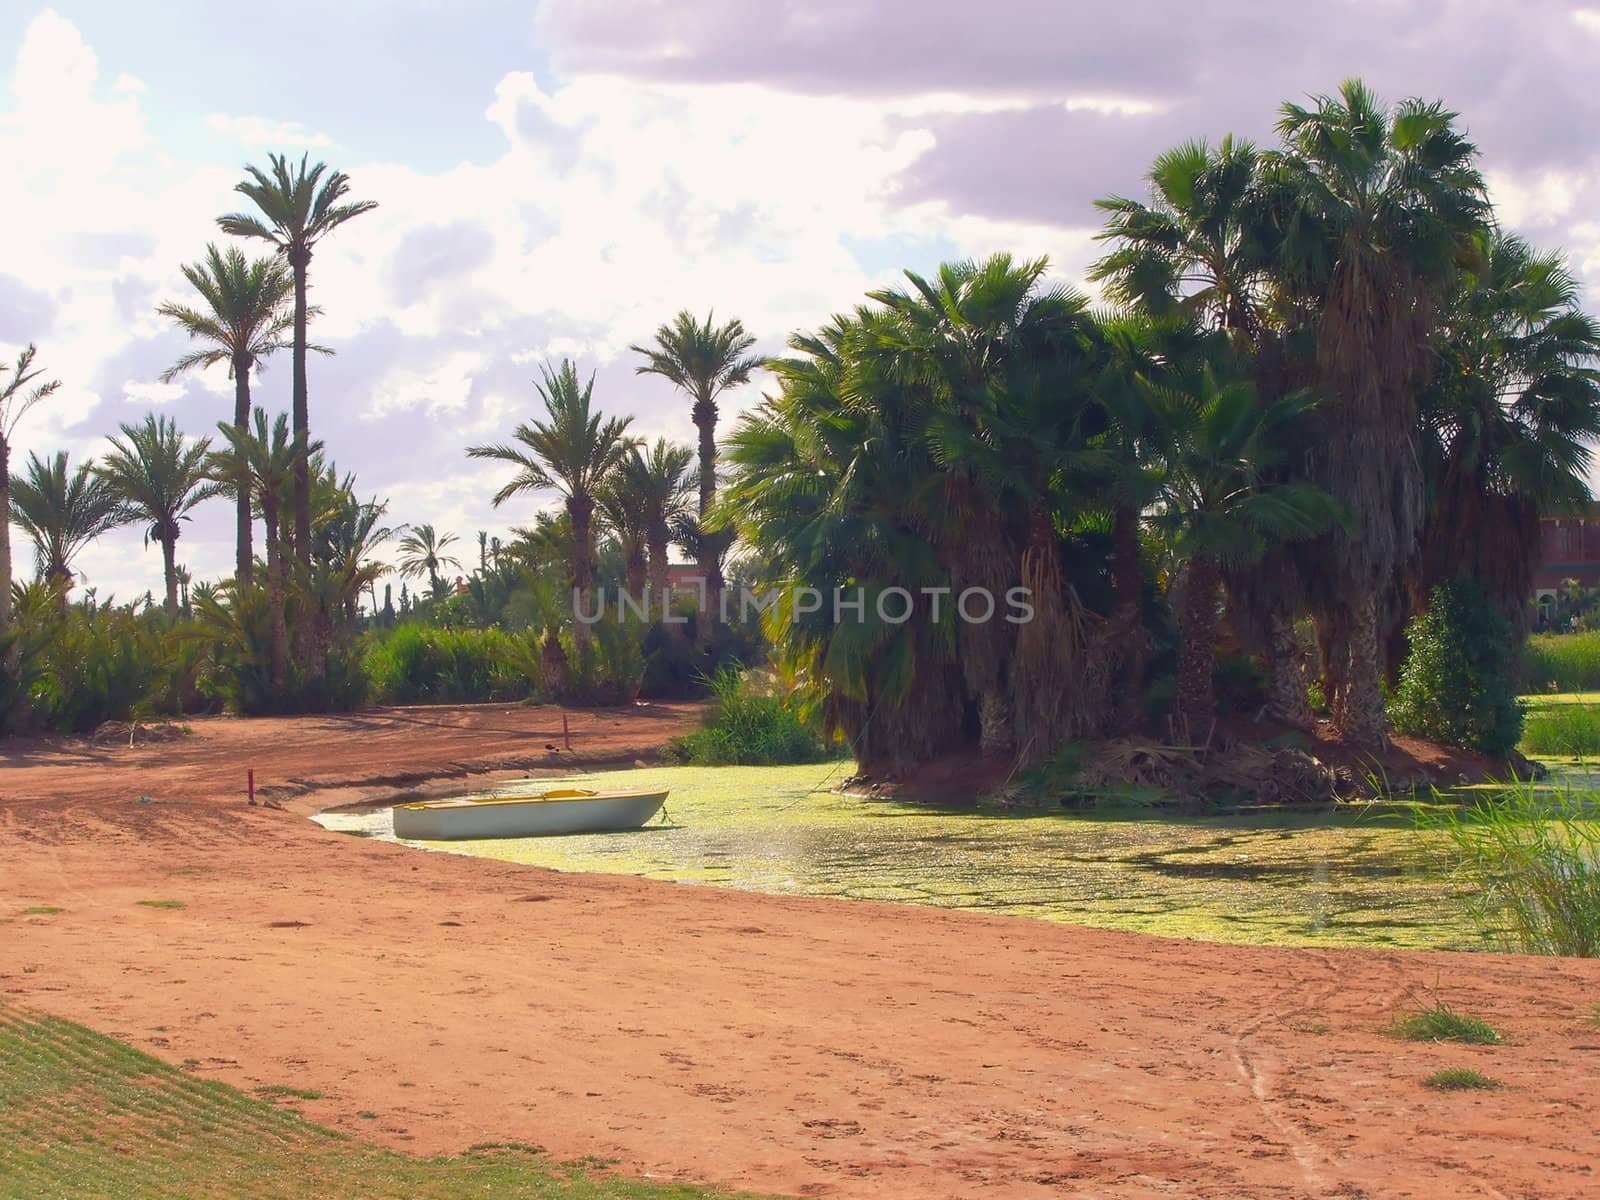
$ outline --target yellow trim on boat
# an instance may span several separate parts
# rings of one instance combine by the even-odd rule
[[[461,807],[467,804],[478,806],[551,802],[570,803],[576,801],[592,801],[641,798],[665,794],[665,789],[646,789],[631,791],[604,792],[581,789],[564,789],[524,796],[491,796],[480,798],[455,798],[414,802],[396,806],[401,808],[417,810],[439,807]]]

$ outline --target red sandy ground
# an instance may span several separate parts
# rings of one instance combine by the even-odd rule
[[[192,738],[149,747],[0,743],[0,918],[0,987],[6,1000],[83,1022],[242,1088],[284,1083],[325,1094],[299,1107],[318,1121],[413,1152],[455,1151],[481,1141],[531,1141],[557,1156],[604,1155],[630,1173],[717,1182],[783,1194],[882,1197],[1574,1197],[1599,1195],[1600,962],[1438,954],[1237,948],[902,906],[783,898],[614,877],[560,874],[324,833],[307,814],[379,791],[386,782],[548,764],[561,727],[557,709],[472,708],[384,711],[339,718],[196,722]],[[1493,1048],[1405,1044],[1383,1032],[1395,1008],[1428,997],[1436,983],[1451,1003],[1503,1025],[1512,1044]],[[573,713],[575,758],[631,761],[683,726],[688,709],[663,707],[620,714]],[[1419,1086],[1425,1074],[1450,1065],[1478,1067],[1507,1085],[1495,1093],[1436,1093]],[[245,767],[284,798],[285,811],[243,805]],[[58,916],[17,916],[41,903],[65,907]],[[182,910],[139,905],[171,898]]]

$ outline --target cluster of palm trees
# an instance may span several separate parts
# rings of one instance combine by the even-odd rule
[[[583,381],[571,360],[544,369],[536,388],[546,415],[516,426],[512,442],[471,446],[469,457],[508,463],[515,472],[492,500],[497,507],[523,492],[553,490],[562,498],[565,522],[557,535],[568,547],[572,584],[580,611],[594,612],[590,598],[596,582],[598,540],[603,527],[618,539],[624,562],[624,587],[646,612],[657,613],[670,602],[669,549],[676,543],[695,560],[705,595],[696,632],[703,645],[709,644],[725,583],[723,568],[734,531],[707,524],[717,493],[716,434],[719,398],[729,389],[746,383],[762,359],[748,354],[755,341],[737,318],[718,324],[709,312],[703,320],[684,310],[657,331],[653,344],[630,347],[641,359],[636,373],[664,376],[692,401],[691,414],[699,432],[698,507],[690,506],[692,451],[659,437],[652,446],[628,433],[632,417],[606,418],[594,404],[594,375]],[[581,645],[591,637],[588,623],[578,622],[573,634]]]
[[[171,420],[150,415],[141,425],[124,425],[103,459],[70,469],[65,452],[45,461],[31,455],[23,478],[11,479],[10,437],[20,416],[55,390],[57,381],[42,382],[31,345],[10,370],[0,392],[0,635],[9,623],[11,588],[10,525],[13,519],[33,539],[40,576],[66,590],[72,582],[72,558],[91,540],[114,527],[139,522],[163,552],[166,611],[177,611],[182,573],[175,554],[183,523],[198,504],[220,493],[233,496],[237,514],[236,574],[224,587],[242,607],[257,583],[254,522],[265,525],[265,585],[261,594],[270,627],[270,688],[281,704],[290,685],[291,665],[313,683],[322,675],[337,626],[354,616],[359,591],[375,577],[370,552],[393,532],[382,525],[384,505],[355,498],[352,478],[340,478],[310,437],[306,358],[317,347],[309,342],[308,272],[314,249],[334,230],[376,206],[372,201],[347,201],[348,177],[321,164],[271,155],[267,171],[250,165],[237,189],[257,210],[218,217],[223,233],[269,242],[274,252],[251,260],[237,246],[208,245],[202,260],[182,268],[198,299],[194,304],[165,303],[158,309],[198,344],[162,376],[166,382],[191,369],[225,364],[236,387],[233,421],[219,423],[220,444],[183,438]],[[287,347],[293,356],[292,419],[252,406],[251,382],[263,359]],[[298,611],[293,663],[288,643],[291,608]]]
[[[742,420],[726,446],[734,472],[710,523],[740,530],[772,579],[828,591],[865,589],[864,620],[782,606],[773,632],[790,670],[812,682],[866,764],[906,764],[967,744],[1034,762],[1068,739],[1126,732],[1137,725],[1160,629],[1176,627],[1176,733],[1202,743],[1214,728],[1213,680],[1219,620],[1264,659],[1270,712],[1292,726],[1310,724],[1306,659],[1296,630],[1313,629],[1320,682],[1336,729],[1352,745],[1377,746],[1386,735],[1382,685],[1404,652],[1403,627],[1440,581],[1468,577],[1525,630],[1542,512],[1586,501],[1589,449],[1600,432],[1600,325],[1579,310],[1576,286],[1559,257],[1539,253],[1496,227],[1472,146],[1442,105],[1410,99],[1390,109],[1354,80],[1333,96],[1282,108],[1277,149],[1232,139],[1181,146],[1154,162],[1149,200],[1105,199],[1107,253],[1093,270],[1113,308],[1097,312],[1083,296],[1043,285],[1044,264],[1006,258],[949,265],[790,341],[790,354],[774,363],[779,392]],[[871,597],[894,587],[925,595],[1029,588],[1033,621],[964,623],[924,602],[907,623],[882,620]]]

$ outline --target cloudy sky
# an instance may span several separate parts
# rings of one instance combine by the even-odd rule
[[[453,0],[279,0],[270,11],[199,0],[61,0],[52,7],[0,0],[0,206],[0,354],[33,341],[63,389],[21,427],[19,449],[95,455],[116,426],[157,410],[198,436],[231,413],[231,385],[222,370],[165,386],[158,377],[186,345],[154,312],[161,300],[186,298],[179,266],[219,239],[213,218],[246,202],[230,192],[245,163],[305,150],[352,175],[353,195],[381,205],[328,240],[312,264],[318,335],[338,356],[311,362],[312,429],[364,492],[388,497],[395,521],[432,522],[470,542],[530,518],[538,498],[490,508],[502,472],[462,455],[533,413],[538,363],[568,355],[599,375],[595,394],[605,409],[634,414],[638,432],[691,438],[687,404],[660,379],[635,377],[628,348],[682,306],[741,317],[769,351],[903,269],[998,250],[1050,255],[1059,277],[1076,283],[1095,253],[1095,195],[1143,192],[1140,175],[1157,152],[1181,140],[1237,132],[1270,142],[1275,106],[1360,74],[1385,95],[1443,97],[1478,141],[1504,222],[1543,244],[1567,248],[1581,277],[1599,283],[1600,9],[1534,0],[1329,0],[1271,5],[1239,0],[1117,5],[1056,0],[672,0]],[[159,586],[159,553],[131,529],[106,537],[79,561],[91,584],[125,598]],[[186,530],[178,555],[201,578],[225,574],[231,562],[227,505],[217,501]],[[269,362],[255,394],[270,410],[288,408],[288,356]],[[760,380],[728,407],[759,397]]]

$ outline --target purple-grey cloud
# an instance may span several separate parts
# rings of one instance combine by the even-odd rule
[[[1095,223],[1089,201],[1109,191],[1133,189],[1153,156],[1181,140],[1236,132],[1270,142],[1279,103],[1334,89],[1345,76],[1360,75],[1391,100],[1410,95],[1441,98],[1457,109],[1492,167],[1531,170],[1581,165],[1593,159],[1588,132],[1600,123],[1600,95],[1589,85],[1600,36],[1572,18],[1579,5],[1550,0],[1505,4],[1496,0],[1332,0],[1325,4],[1264,5],[1233,0],[1117,7],[1041,0],[1006,0],[975,6],[960,0],[821,0],[780,14],[760,0],[708,0],[690,7],[650,0],[594,5],[577,0],[546,0],[540,19],[564,71],[607,71],[659,81],[756,83],[804,93],[879,98],[934,92],[1009,99],[1022,108],[934,115],[919,120],[936,143],[899,181],[904,201],[944,200],[957,212],[1068,224]],[[1155,112],[1066,111],[1068,100],[1138,101]]]

